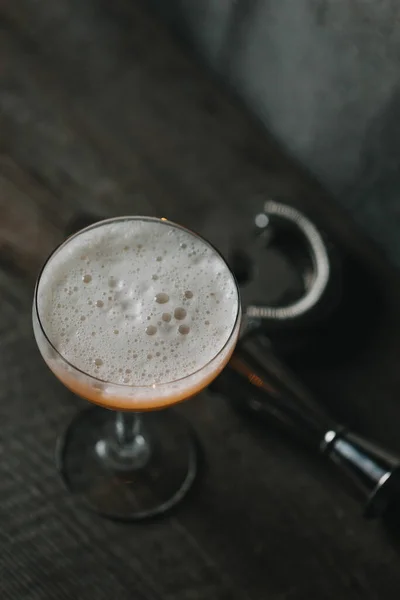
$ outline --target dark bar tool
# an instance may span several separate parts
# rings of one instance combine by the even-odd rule
[[[327,233],[319,229],[309,218],[296,208],[268,199],[261,210],[245,230],[251,232],[242,240],[236,240],[228,258],[241,288],[243,304],[249,321],[263,328],[271,340],[278,355],[292,367],[307,365],[331,366],[346,362],[363,351],[374,332],[384,311],[379,284],[375,282],[374,276],[357,257],[348,253],[332,241]],[[290,275],[282,288],[282,276],[271,267],[277,254],[283,257]]]
[[[348,474],[362,495],[366,504],[365,509],[365,517],[378,517],[400,494],[400,458],[380,448],[375,444],[348,430],[329,416],[311,394],[297,379],[276,357],[267,337],[261,331],[253,331],[240,340],[228,366],[211,386],[210,390],[223,395],[232,402],[247,406],[248,410],[257,416],[276,424],[312,449],[321,452]]]
[[[258,302],[251,302],[244,306],[245,317],[241,338],[228,366],[211,386],[211,390],[224,395],[230,402],[261,420],[273,422],[312,449],[322,453],[348,474],[366,502],[365,516],[375,517],[383,513],[394,500],[400,497],[400,458],[350,431],[335,421],[289,369],[277,357],[277,350],[280,356],[292,355],[294,350],[305,355],[309,352],[308,339],[315,340],[315,332],[321,329],[325,335],[327,323],[332,322],[334,332],[342,323],[346,309],[354,320],[353,304],[343,307],[347,295],[343,283],[343,260],[338,251],[306,216],[291,206],[268,200],[262,212],[255,217],[255,240],[233,255],[232,267],[238,269],[239,282],[247,283],[243,273],[246,265],[248,276],[253,269],[257,277],[266,264],[261,251],[265,245],[275,244],[289,256],[302,281],[302,291],[295,297],[287,297],[278,305],[269,306]],[[345,323],[347,338],[349,329]]]

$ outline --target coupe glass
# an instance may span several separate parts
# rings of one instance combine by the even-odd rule
[[[117,384],[94,377],[69,362],[60,352],[50,338],[40,316],[38,291],[44,270],[58,254],[65,251],[70,241],[83,233],[108,223],[124,220],[166,221],[144,217],[121,217],[99,222],[76,233],[54,250],[43,267],[36,284],[33,307],[33,329],[39,349],[47,365],[58,379],[74,393],[96,405],[79,413],[70,424],[57,445],[57,464],[67,488],[89,508],[105,517],[129,521],[137,521],[165,513],[183,499],[193,484],[197,471],[197,452],[196,439],[190,425],[169,406],[190,398],[203,390],[218,375],[228,362],[235,347],[240,328],[241,314],[239,291],[237,287],[237,312],[230,335],[222,349],[202,368],[179,380],[139,387],[128,384]],[[138,410],[139,402],[135,403],[135,395],[143,395],[143,387],[152,399],[143,412]],[[200,239],[219,256],[218,251],[198,235],[167,221],[168,226],[183,230]]]

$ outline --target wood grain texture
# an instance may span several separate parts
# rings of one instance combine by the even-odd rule
[[[121,599],[305,600],[314,597],[328,599],[397,599],[400,591],[397,548],[380,524],[363,522],[358,506],[324,462],[310,456],[268,429],[260,432],[236,414],[225,400],[205,393],[180,408],[194,424],[204,445],[207,467],[192,497],[172,517],[140,527],[117,525],[84,513],[67,495],[57,477],[52,460],[55,438],[80,405],[48,372],[39,357],[30,329],[30,302],[36,272],[50,250],[60,241],[69,218],[83,210],[106,216],[128,213],[163,214],[197,229],[227,252],[236,238],[251,226],[251,217],[269,195],[304,208],[340,244],[370,266],[386,299],[386,316],[365,352],[350,364],[303,373],[305,378],[330,406],[359,430],[400,451],[397,422],[400,417],[398,361],[400,346],[400,288],[398,275],[311,179],[288,160],[274,141],[206,74],[184,52],[140,3],[130,0],[72,0],[2,1],[0,12],[0,408],[1,437],[0,486],[0,587],[1,598],[107,600],[113,595]]]

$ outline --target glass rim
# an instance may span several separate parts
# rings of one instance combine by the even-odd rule
[[[239,323],[242,311],[239,285],[233,272],[219,250],[214,245],[199,234],[188,228],[163,217],[139,216],[128,216],[112,217],[98,221],[80,230],[69,236],[54,248],[48,256],[42,266],[37,277],[34,292],[34,304],[36,317],[40,330],[49,346],[64,363],[80,374],[99,383],[125,389],[155,389],[184,381],[201,372],[213,362],[227,347]],[[158,384],[140,385],[125,383],[117,383],[103,379],[90,374],[76,366],[64,357],[61,352],[57,349],[47,334],[43,325],[39,312],[38,293],[41,279],[45,269],[55,255],[72,240],[86,232],[109,223],[120,221],[142,221],[163,223],[186,232],[199,239],[214,251],[224,264],[228,270],[235,284],[237,299],[237,309],[235,319],[232,328],[226,341],[217,354],[201,367],[188,375],[171,381],[163,382]]]

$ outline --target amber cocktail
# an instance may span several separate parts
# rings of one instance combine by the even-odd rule
[[[69,427],[59,447],[59,464],[68,488],[98,512],[109,517],[135,520],[159,514],[176,504],[190,488],[196,474],[196,450],[191,431],[186,422],[172,410],[158,410],[180,402],[200,392],[221,372],[232,354],[239,334],[241,310],[237,284],[229,268],[217,250],[195,233],[164,219],[141,217],[121,217],[100,222],[73,235],[54,251],[43,267],[36,286],[33,311],[34,332],[41,353],[48,366],[63,384],[76,394],[98,406],[79,414]]]

